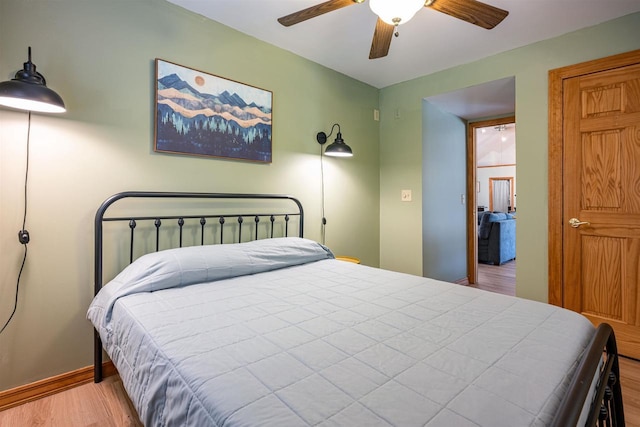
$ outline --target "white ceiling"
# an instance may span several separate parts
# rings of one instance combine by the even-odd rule
[[[476,129],[477,167],[488,166],[516,165],[516,140],[515,123],[499,126],[491,126]]]
[[[380,88],[462,64],[626,15],[640,10],[640,0],[485,0],[490,4],[509,11],[507,18],[493,30],[486,30],[428,8],[421,9],[412,20],[399,27],[400,36],[392,40],[388,57],[372,60],[367,59],[377,17],[369,8],[367,2],[346,7],[287,28],[277,23],[277,18],[323,2],[318,0],[167,0],[173,3],[240,31],[374,86]]]

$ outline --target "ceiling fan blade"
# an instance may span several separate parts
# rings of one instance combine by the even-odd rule
[[[375,59],[387,56],[395,27],[392,25],[385,23],[382,19],[378,18],[375,29],[370,52],[369,59]]]
[[[425,4],[425,6],[454,17],[486,29],[492,29],[501,22],[508,15],[508,11],[489,5],[476,0],[434,0]]]
[[[287,27],[321,15],[344,7],[363,2],[364,0],[359,1],[357,0],[330,0],[325,2],[291,14],[278,19],[278,22]]]

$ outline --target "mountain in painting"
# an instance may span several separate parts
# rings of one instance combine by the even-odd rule
[[[157,123],[156,138],[156,149],[160,151],[179,152],[271,162],[271,110],[269,106],[258,106],[253,102],[249,104],[238,94],[225,91],[219,94],[201,93],[175,74],[171,74],[158,79],[156,114]]]
[[[264,117],[268,117],[270,122],[271,112],[267,106],[258,106],[253,102],[249,105],[236,93],[230,94],[227,90],[218,95],[202,93],[195,89],[186,82],[181,79],[175,74],[171,74],[158,80],[158,102],[162,99],[173,99],[176,95],[175,90],[183,95],[192,95],[192,101],[198,100],[200,107],[212,107],[219,106],[226,107],[227,110],[232,110],[236,107],[243,109],[259,109]],[[178,99],[183,98],[178,94]]]

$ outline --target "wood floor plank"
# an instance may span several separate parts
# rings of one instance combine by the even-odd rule
[[[480,289],[507,295],[515,296],[516,292],[516,260],[514,260],[498,266],[487,264],[479,263],[478,268],[477,283],[470,286],[467,279],[463,279],[456,282],[456,283]]]
[[[138,427],[143,426],[126,393],[118,374],[107,378],[98,384],[90,383],[0,412],[0,427],[29,427],[33,426],[52,427],[62,426],[69,427]]]
[[[620,358],[620,366],[621,384],[623,395],[623,403],[625,410],[625,417],[626,425],[630,427],[640,427],[640,361],[626,358]]]

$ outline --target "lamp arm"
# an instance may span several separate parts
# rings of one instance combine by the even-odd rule
[[[337,125],[338,129],[338,137],[341,137],[341,131],[340,126],[338,123],[334,123],[336,124],[332,125],[330,133],[328,135],[324,132],[321,132],[323,131],[317,133],[316,138],[317,142],[322,145],[326,143],[328,139],[333,133],[334,130]]]
[[[338,129],[338,133],[341,133],[340,125],[337,123],[336,123],[332,125],[331,130],[328,136],[326,137],[328,138],[332,135],[334,130],[337,125]]]

